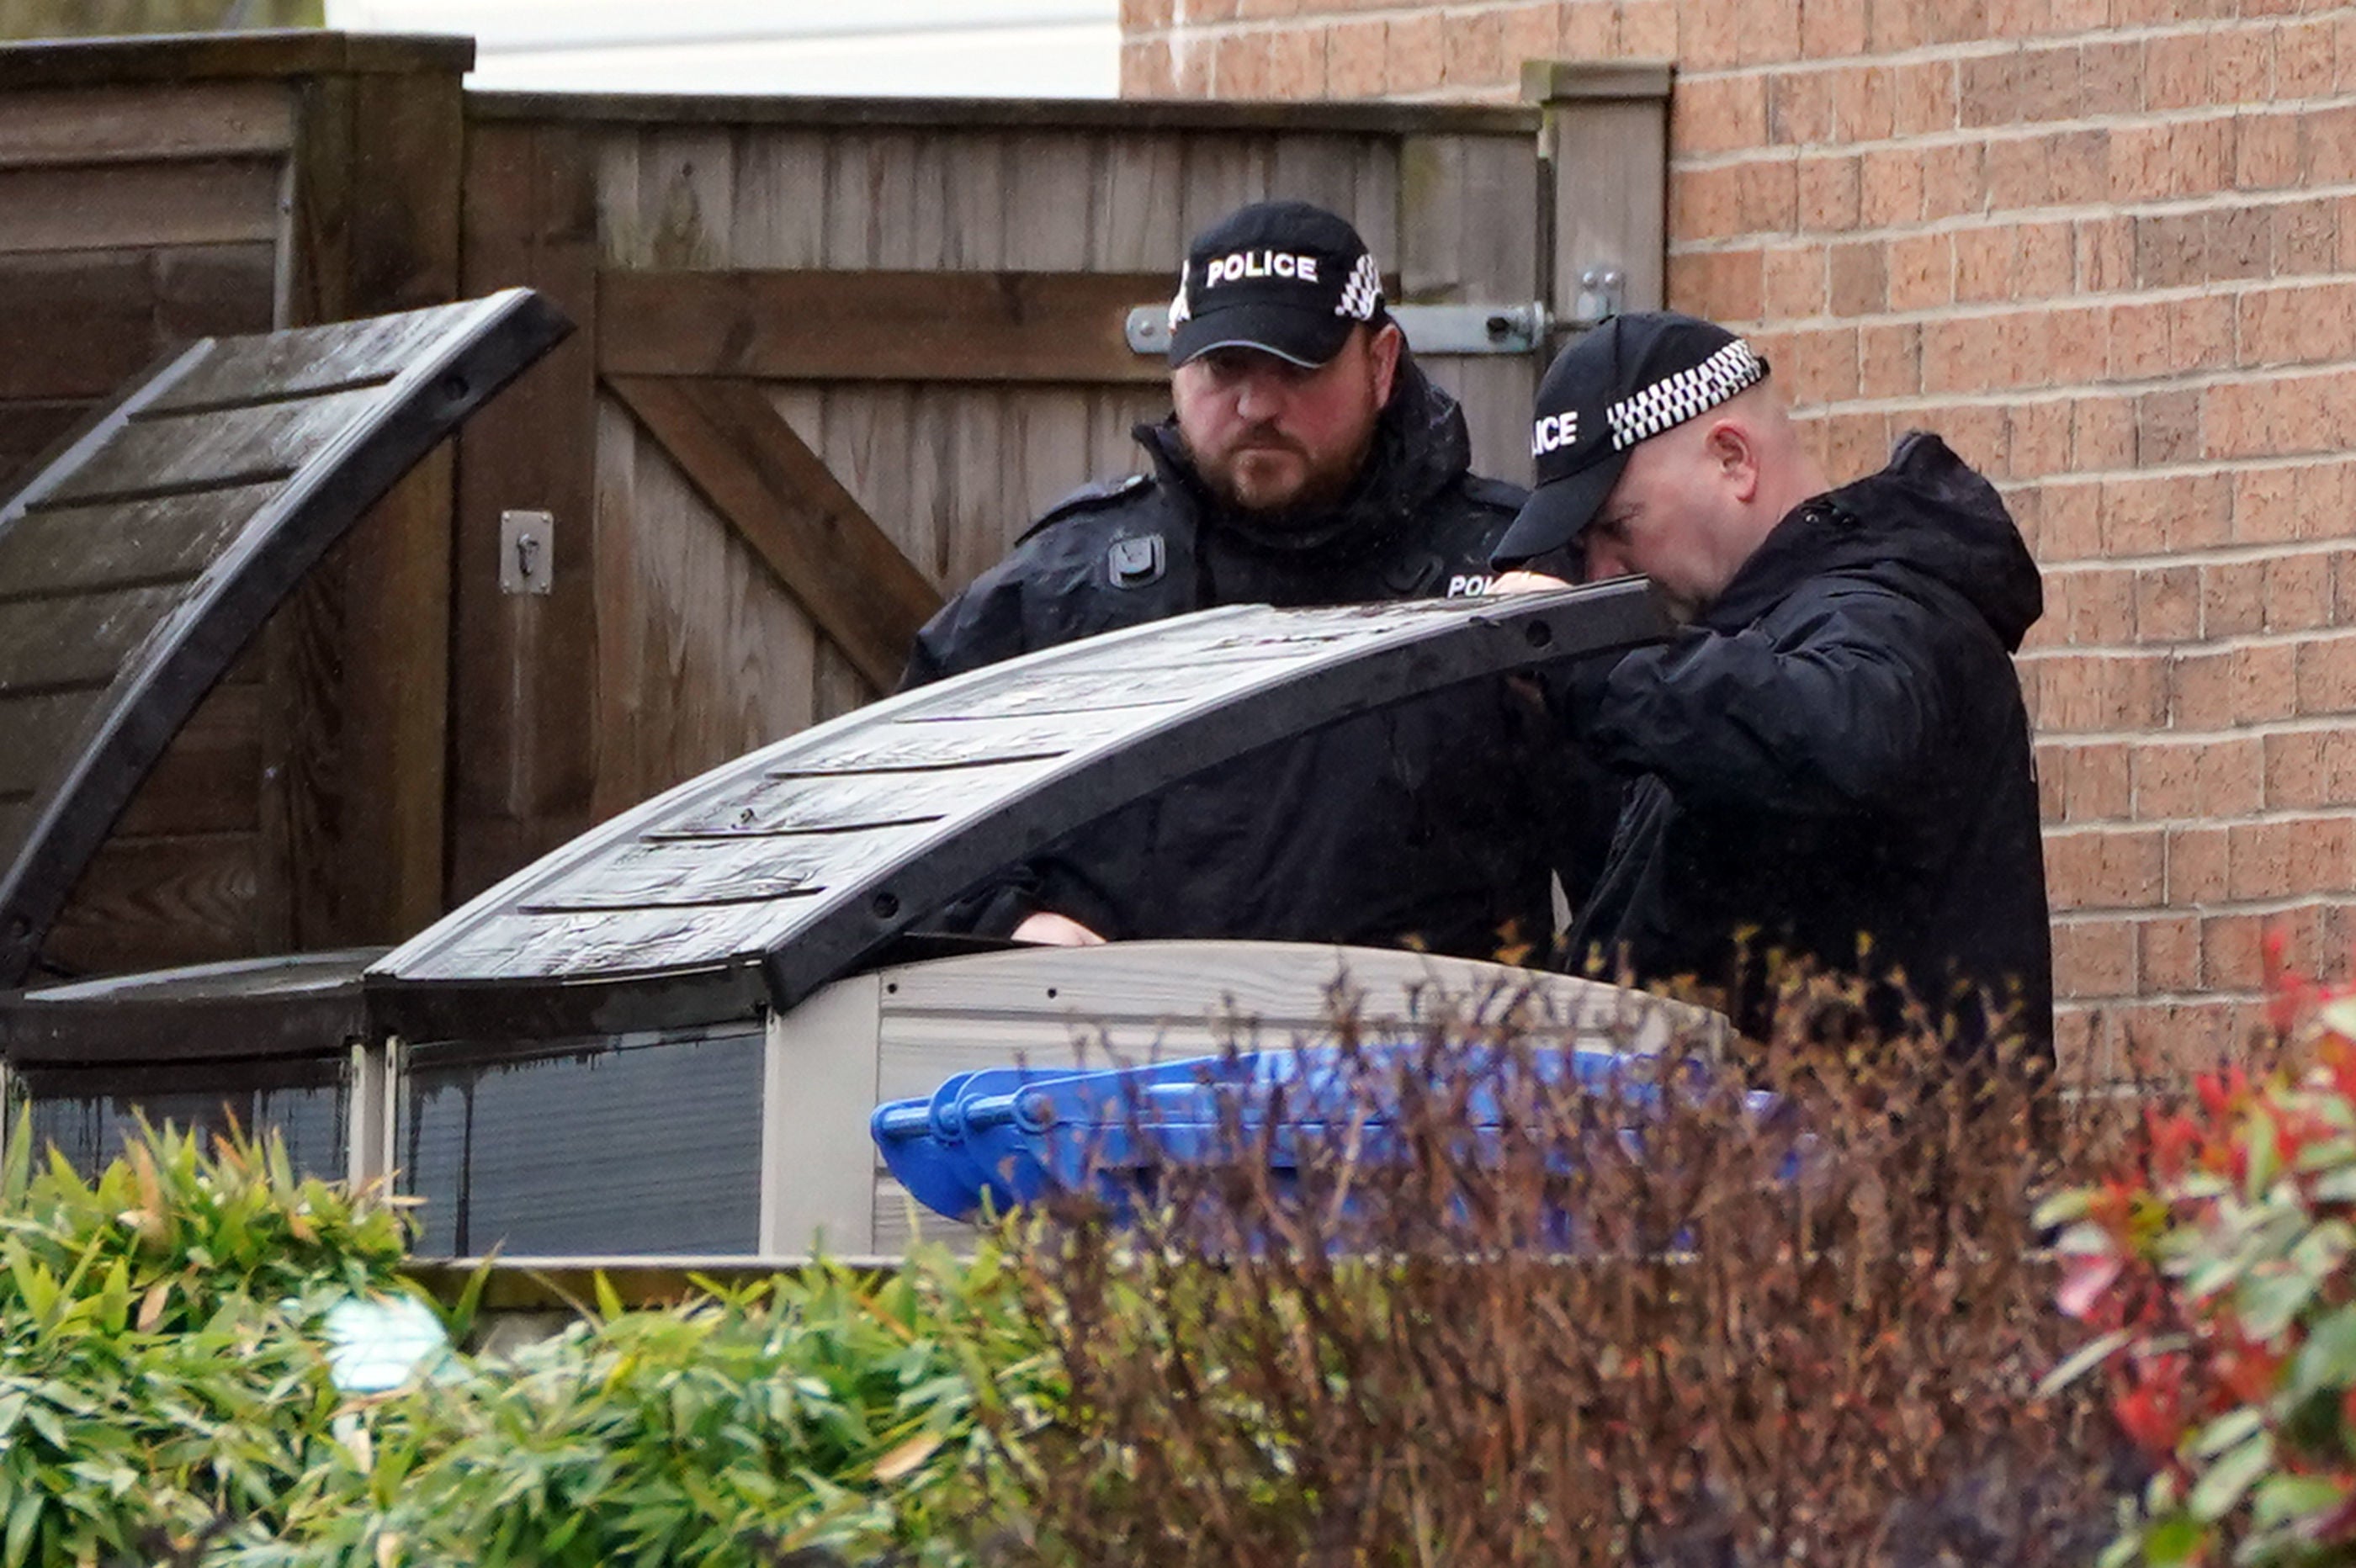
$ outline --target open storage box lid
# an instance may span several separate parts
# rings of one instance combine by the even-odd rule
[[[468,415],[572,329],[542,296],[519,288],[464,303],[317,327],[201,340],[163,362],[61,443],[0,511],[0,988],[23,983],[67,897],[173,736],[277,606],[370,507]]]

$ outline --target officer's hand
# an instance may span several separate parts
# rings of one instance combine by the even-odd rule
[[[1066,916],[1043,910],[1027,916],[1012,933],[1012,940],[1030,944],[1076,947],[1105,944],[1107,939],[1091,929]]]
[[[1488,594],[1562,589],[1573,586],[1565,580],[1549,574],[1524,570],[1515,570],[1497,575],[1492,581],[1487,591]]]

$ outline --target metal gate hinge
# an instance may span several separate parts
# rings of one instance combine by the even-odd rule
[[[1519,355],[1543,351],[1555,324],[1544,303],[1535,301],[1517,304],[1399,304],[1388,308],[1415,353],[1425,356],[1469,356]],[[1133,306],[1127,316],[1126,337],[1132,351],[1142,356],[1167,355],[1172,336],[1165,304]]]

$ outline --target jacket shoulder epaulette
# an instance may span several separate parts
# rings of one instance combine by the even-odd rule
[[[1027,540],[1052,525],[1078,515],[1094,512],[1134,498],[1154,482],[1151,475],[1133,474],[1116,479],[1094,482],[1081,487],[1055,504],[1023,533],[1017,542]]]

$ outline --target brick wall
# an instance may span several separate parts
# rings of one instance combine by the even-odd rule
[[[1581,0],[1438,5],[1340,0],[1125,0],[1124,90],[1133,95],[1510,97],[1522,58],[1674,59],[1670,303],[1752,329],[1773,358],[1837,478],[1867,470],[1904,427],[1934,428],[2002,485],[2045,570],[2049,612],[2020,667],[2038,722],[2065,1044],[2077,1061],[2126,1036],[2195,1049],[2233,1040],[2261,986],[2261,933],[2279,925],[2297,963],[2344,974],[2356,923],[2356,9],[2233,0]]]

